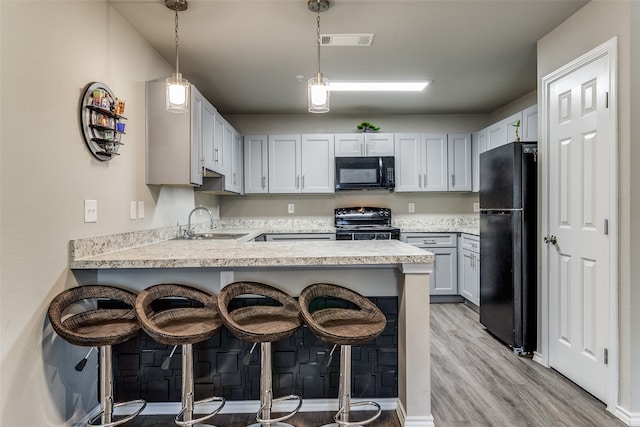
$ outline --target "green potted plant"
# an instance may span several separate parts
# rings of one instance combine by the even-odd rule
[[[380,128],[375,126],[372,124],[368,122],[363,122],[357,126],[357,129],[361,130],[364,132],[374,132],[380,130]]]
[[[520,141],[519,130],[519,129],[521,125],[521,121],[519,120],[518,120],[512,125],[515,129],[515,141],[518,142]]]

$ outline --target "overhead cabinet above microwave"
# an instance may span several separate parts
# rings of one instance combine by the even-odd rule
[[[335,157],[351,157],[370,156],[374,157],[389,156],[394,156],[394,134],[390,133],[353,133],[349,134],[335,134]]]

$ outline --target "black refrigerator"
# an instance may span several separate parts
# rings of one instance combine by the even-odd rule
[[[490,333],[511,347],[516,354],[531,354],[536,348],[536,294],[537,184],[537,144],[529,142],[514,142],[480,153],[480,321]]]

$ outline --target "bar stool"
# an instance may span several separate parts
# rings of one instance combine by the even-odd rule
[[[369,424],[381,415],[381,408],[378,403],[371,401],[351,403],[351,346],[365,343],[374,339],[383,331],[386,325],[386,318],[379,308],[370,301],[358,293],[338,285],[320,283],[308,286],[300,293],[299,300],[303,320],[318,338],[335,346],[340,345],[339,409],[334,418],[335,424],[328,425],[352,426]],[[313,301],[321,297],[336,298],[347,302],[354,308],[322,308],[311,311]],[[375,415],[362,421],[356,422],[349,422],[350,409],[357,406],[370,406],[377,409]]]
[[[170,345],[181,345],[182,351],[182,408],[175,418],[175,423],[180,426],[191,426],[208,420],[220,412],[226,403],[224,398],[215,396],[194,402],[193,353],[193,344],[207,340],[221,329],[222,324],[217,307],[216,297],[190,286],[175,284],[158,284],[150,287],[139,293],[135,303],[136,312],[141,326],[146,333],[158,343]],[[164,298],[179,298],[189,300],[197,304],[193,307],[186,307],[162,309],[157,307],[157,301]],[[193,419],[194,410],[196,405],[213,402],[221,402],[214,411],[200,418]]]
[[[100,413],[88,421],[88,426],[111,427],[119,425],[129,421],[142,412],[146,405],[145,400],[136,400],[118,403],[113,403],[112,350],[112,346],[126,341],[134,337],[138,334],[140,327],[134,311],[135,294],[126,290],[110,286],[87,285],[73,288],[63,291],[54,298],[49,305],[48,314],[52,326],[56,333],[71,344],[87,347],[99,347]],[[67,316],[64,311],[84,300],[91,300],[95,303],[98,299],[103,300],[108,300],[117,304],[119,308],[97,308],[94,304],[90,309]],[[113,409],[129,405],[141,405],[137,411],[118,420],[113,422]],[[81,361],[76,369],[81,370],[84,365]],[[93,424],[99,420],[101,424]]]
[[[292,426],[281,422],[290,418],[298,412],[302,404],[302,397],[295,395],[290,395],[277,398],[273,398],[272,391],[272,376],[271,343],[289,337],[301,326],[299,305],[295,299],[280,290],[265,284],[254,282],[235,282],[224,287],[218,294],[218,305],[222,319],[226,326],[238,339],[255,344],[261,342],[260,408],[256,415],[256,422],[250,426],[268,425],[272,427]],[[241,307],[229,312],[228,305],[236,297],[242,295],[256,295],[269,298],[278,302],[277,306],[256,305]],[[298,405],[292,412],[277,418],[271,418],[272,404],[287,400],[298,400]]]

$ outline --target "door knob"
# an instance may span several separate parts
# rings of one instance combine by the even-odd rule
[[[549,235],[551,236],[545,236],[544,238],[544,242],[546,243],[550,243],[554,245],[557,243],[557,237],[553,235]]]

